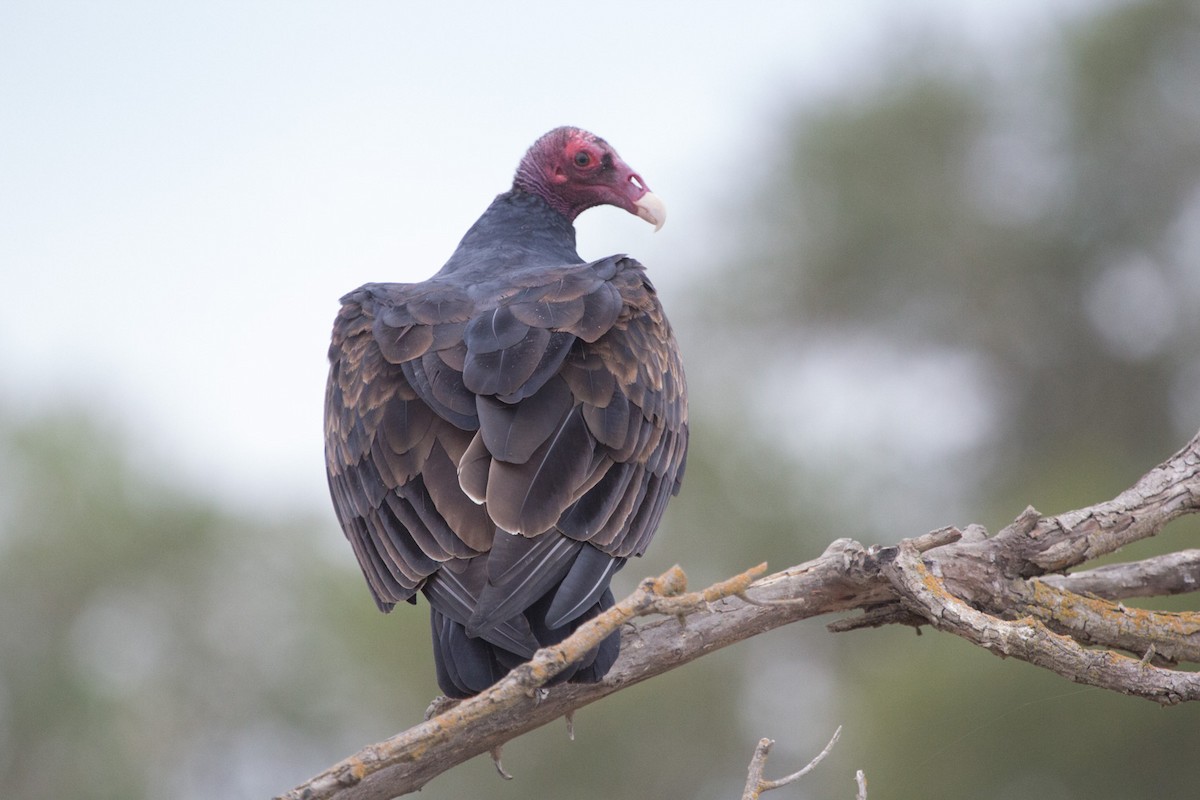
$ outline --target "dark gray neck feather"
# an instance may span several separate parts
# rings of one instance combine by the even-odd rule
[[[555,210],[540,196],[515,188],[498,196],[464,236],[455,252],[437,275],[472,272],[493,273],[534,266],[547,266],[583,262],[576,250],[574,226],[563,214]]]

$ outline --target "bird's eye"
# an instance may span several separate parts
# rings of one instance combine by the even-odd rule
[[[590,155],[586,152],[580,151],[574,157],[574,163],[580,167],[585,167],[590,163],[591,159]]]

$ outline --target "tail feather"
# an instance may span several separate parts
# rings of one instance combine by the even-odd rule
[[[431,627],[438,683],[444,694],[454,698],[465,698],[483,691],[500,679],[511,669],[529,659],[527,654],[514,652],[495,642],[495,635],[487,639],[469,635],[463,623],[440,611],[436,607],[431,610]],[[564,624],[551,625],[547,618],[556,601],[557,586],[546,593],[522,613],[508,621],[508,627],[520,627],[531,631],[540,648],[559,643],[585,623],[613,606],[615,601],[611,589],[605,587],[590,607]],[[610,671],[620,653],[620,631],[611,634],[600,644],[554,678],[549,685],[566,682],[589,683],[598,682]]]
[[[496,647],[481,639],[467,637],[462,625],[434,610],[430,613],[436,674],[439,686],[448,697],[465,698],[479,693],[500,679],[508,670],[502,667],[495,656]]]

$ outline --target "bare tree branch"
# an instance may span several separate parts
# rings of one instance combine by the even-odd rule
[[[924,617],[936,628],[954,633],[999,655],[1015,657],[1057,673],[1074,681],[1146,698],[1167,705],[1200,698],[1200,674],[1158,668],[1129,657],[1108,651],[1089,650],[1068,636],[1056,634],[1031,617],[1013,621],[1006,621],[976,610],[948,592],[913,548],[903,543],[887,572],[900,592],[905,606]]]
[[[685,578],[678,568],[642,584],[635,593],[555,647],[544,649],[492,688],[384,742],[367,747],[281,797],[291,800],[380,800],[414,791],[453,766],[603,697],[733,643],[803,618],[857,609],[863,614],[831,624],[834,631],[889,624],[928,625],[963,637],[998,654],[1016,657],[1076,681],[1168,704],[1200,699],[1200,673],[1166,669],[1160,663],[1198,660],[1197,614],[1135,611],[1113,602],[1123,597],[1190,591],[1196,582],[1195,550],[1070,576],[1039,577],[1066,570],[1161,531],[1171,520],[1200,510],[1200,436],[1112,500],[1050,517],[1029,508],[992,538],[979,526],[942,529],[889,546],[866,547],[847,538],[834,541],[820,557],[753,582],[753,570],[697,593],[684,594]],[[603,682],[589,685],[569,684],[538,690],[569,662],[622,626],[622,656]],[[654,613],[669,615],[636,628],[630,622],[635,616]]]
[[[1119,649],[1139,657],[1151,650],[1167,662],[1187,661],[1200,663],[1200,612],[1165,612],[1126,607],[1120,603],[1096,597],[1089,597],[1033,579],[1020,587],[1020,598],[1013,601],[1013,614],[1025,613],[1045,623],[1056,632],[1067,634],[1082,644]]]
[[[789,785],[810,772],[830,753],[839,739],[842,728],[839,726],[826,746],[805,766],[799,770],[780,779],[770,780],[764,778],[763,773],[774,741],[768,738],[761,739],[756,748],[748,769],[748,776],[741,800],[759,800],[762,793]]]
[[[595,618],[562,643],[538,651],[531,661],[518,667],[484,693],[455,704],[425,722],[343,760],[307,782],[280,797],[295,800],[387,798],[419,789],[432,777],[480,753],[496,750],[506,741],[622,688],[696,657],[698,653],[680,652],[681,660],[672,665],[670,658],[657,665],[645,665],[642,659],[627,659],[623,682],[619,670],[614,669],[602,684],[560,686],[544,697],[538,690],[569,664],[578,659],[635,617],[650,614],[671,615],[670,627],[685,631],[684,620],[690,614],[700,613],[707,605],[744,592],[767,567],[763,564],[700,592],[686,593],[686,575],[676,566],[656,579],[646,579],[633,594]],[[622,641],[634,653],[644,649],[644,641]],[[694,643],[702,651],[703,643]]]
[[[1136,562],[1110,565],[1067,575],[1054,575],[1040,578],[1043,583],[1077,593],[1088,594],[1112,600],[1173,595],[1200,591],[1200,549],[1189,549],[1150,558]]]

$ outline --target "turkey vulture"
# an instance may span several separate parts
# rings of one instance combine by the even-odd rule
[[[484,690],[542,646],[554,644],[614,603],[609,580],[629,557],[643,554],[684,471],[688,432],[685,380],[675,338],[642,264],[621,254],[586,263],[576,252],[574,219],[590,206],[615,205],[661,228],[666,209],[641,179],[601,137],[565,126],[538,138],[519,164],[511,190],[497,196],[438,273],[422,283],[369,283],[344,296],[333,328],[325,416],[327,474],[335,510],[377,604],[384,612],[422,592],[429,602],[437,682],[448,697],[463,698]],[[556,679],[595,683],[607,673],[619,654],[618,632]]]

